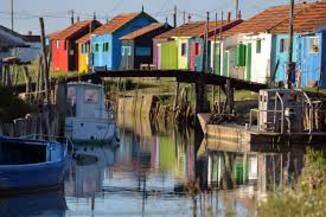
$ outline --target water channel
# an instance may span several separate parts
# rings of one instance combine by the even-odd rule
[[[118,128],[120,136],[120,146],[106,146],[90,145],[77,147],[78,152],[97,157],[74,161],[65,183],[64,191],[45,192],[43,193],[0,198],[0,216],[18,217],[23,216],[69,217],[104,216],[224,216],[256,216],[256,209],[259,201],[263,200],[268,191],[275,191],[284,186],[290,186],[300,173],[303,162],[303,151],[296,151],[284,153],[246,153],[236,150],[228,150],[219,145],[213,148],[205,148],[201,147],[196,151],[194,140],[194,129],[176,129],[168,124],[154,124],[150,121],[145,119],[134,120],[133,118],[127,118],[118,121]]]

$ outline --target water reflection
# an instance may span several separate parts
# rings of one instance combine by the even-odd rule
[[[217,146],[211,146],[204,142],[197,151],[194,142],[195,138],[194,131],[190,129],[178,129],[165,125],[157,126],[145,119],[132,120],[128,119],[127,123],[119,121],[120,146],[116,148],[109,146],[98,146],[94,145],[78,147],[78,153],[94,157],[80,159],[74,163],[65,183],[65,198],[68,210],[59,208],[55,211],[66,216],[176,216],[227,216],[236,211],[236,216],[256,216],[257,204],[268,191],[276,191],[285,186],[291,186],[300,174],[303,163],[304,151],[281,152],[277,153],[269,152],[254,152],[227,145],[221,143]],[[22,205],[21,198],[14,198],[11,203],[7,202],[2,204]],[[35,196],[40,202],[44,202],[43,197]],[[39,207],[36,210],[53,210]],[[55,196],[48,195],[48,199],[55,199]],[[34,213],[22,216],[38,216]],[[8,212],[13,209],[0,209]]]
[[[31,216],[46,217],[64,217],[66,209],[67,209],[63,191],[55,191],[54,192],[50,192],[34,194],[19,195],[8,197],[0,197],[0,216],[4,217],[8,216],[9,217],[27,217]]]

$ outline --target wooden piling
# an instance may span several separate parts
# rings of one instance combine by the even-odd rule
[[[58,116],[58,130],[57,128],[58,136],[59,136],[63,137],[65,134],[65,120],[66,114],[67,108],[66,110],[67,100],[66,95],[67,91],[67,87],[65,83],[57,83],[56,86],[56,109],[59,115]]]
[[[41,33],[41,42],[42,48],[43,66],[43,74],[45,93],[45,99],[46,97],[48,104],[50,101],[50,96],[49,92],[50,88],[49,79],[49,67],[47,59],[47,53],[45,39],[45,35],[44,22],[43,17],[40,17],[39,19],[40,23]]]

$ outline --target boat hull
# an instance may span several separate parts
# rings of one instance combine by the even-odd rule
[[[66,119],[65,130],[65,136],[70,138],[71,140],[76,141],[112,141],[116,134],[116,126],[114,122],[104,119],[103,121],[102,119],[98,120],[94,119],[94,120],[87,119],[73,118],[68,118]]]
[[[64,178],[67,171],[71,162],[71,158],[68,156],[63,159],[63,160],[51,162],[42,163],[38,164],[22,165],[16,165],[0,166],[0,194],[4,192],[17,191],[26,191],[34,189],[40,189],[50,187],[59,186],[64,183]]]

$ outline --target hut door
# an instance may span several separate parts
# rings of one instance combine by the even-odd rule
[[[229,51],[226,51],[224,54],[223,70],[223,75],[227,77],[229,74]]]
[[[246,53],[246,75],[245,80],[250,81],[251,79],[251,67],[252,51],[252,45],[250,42],[247,46]]]

